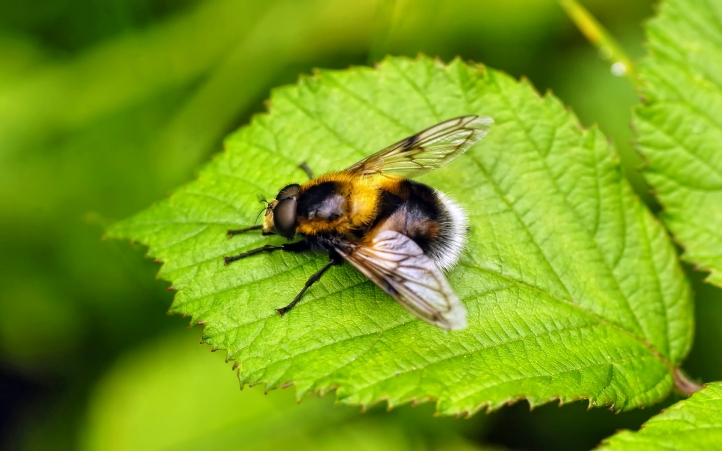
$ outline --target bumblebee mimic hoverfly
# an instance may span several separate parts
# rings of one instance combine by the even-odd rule
[[[453,268],[463,250],[468,223],[465,211],[442,192],[410,179],[443,166],[462,154],[487,134],[494,119],[472,115],[448,120],[402,140],[366,158],[342,171],[332,172],[313,178],[310,169],[303,163],[300,167],[306,171],[310,180],[302,184],[291,184],[283,188],[273,201],[267,202],[263,224],[236,230],[228,230],[228,237],[251,230],[262,230],[262,235],[279,235],[289,240],[299,235],[302,240],[280,245],[267,245],[225,258],[225,264],[259,253],[280,250],[291,252],[319,250],[329,253],[329,261],[309,279],[293,301],[276,311],[282,316],[295,306],[306,291],[332,266],[348,262],[413,314],[429,323],[448,330],[458,330],[466,327],[466,310],[442,272]]]

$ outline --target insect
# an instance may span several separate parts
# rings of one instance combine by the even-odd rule
[[[298,235],[299,241],[278,245],[267,245],[232,256],[224,257],[226,264],[260,253],[280,250],[290,252],[323,251],[328,253],[329,261],[310,277],[296,297],[287,306],[275,310],[282,316],[298,303],[306,291],[333,266],[348,262],[413,314],[429,323],[448,330],[458,330],[466,327],[466,310],[443,273],[455,265],[464,247],[468,221],[465,211],[442,192],[410,179],[443,166],[462,154],[487,134],[494,119],[474,115],[460,117],[445,121],[404,139],[364,159],[342,171],[330,172],[315,178],[304,162],[301,166],[311,179],[303,184],[291,184],[282,188],[274,200],[267,202],[263,224],[229,231],[228,237],[254,230],[262,230],[262,235],[279,235],[291,241]]]

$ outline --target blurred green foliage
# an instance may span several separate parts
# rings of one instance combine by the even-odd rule
[[[192,177],[197,167],[220,150],[223,137],[261,110],[271,87],[290,82],[317,67],[339,68],[375,62],[387,53],[413,56],[421,52],[448,60],[457,55],[530,79],[541,93],[550,88],[578,114],[585,125],[595,123],[618,144],[626,172],[641,197],[650,200],[635,169],[641,161],[630,148],[630,106],[638,102],[627,80],[611,76],[607,62],[600,59],[553,0],[471,1],[390,1],[279,0],[263,2],[225,0],[205,1],[42,0],[31,3],[0,1],[0,305],[0,389],[3,405],[0,415],[0,446],[21,449],[72,449],[98,442],[100,406],[113,404],[109,380],[123,385],[114,372],[118,365],[141,365],[154,345],[187,321],[164,314],[173,299],[164,282],[151,282],[157,267],[139,257],[143,250],[100,239],[105,224],[138,211]],[[422,422],[416,434],[454,429],[469,442],[527,449],[575,449],[591,447],[620,427],[635,428],[659,408],[616,415],[606,411],[581,412],[583,405],[546,406],[532,412],[516,407],[468,422]],[[718,327],[722,314],[721,289],[703,285],[695,274],[698,332],[686,369],[702,380],[722,379],[722,362],[713,351],[720,341]],[[643,55],[642,21],[652,14],[651,1],[590,0],[583,3],[615,35],[633,59]],[[222,406],[230,417],[259,404],[246,392]],[[388,415],[378,434],[389,435],[387,427],[414,434],[397,415]],[[187,394],[179,391],[164,394],[175,402],[158,401],[157,407],[173,408]],[[158,358],[158,375],[173,370],[174,360]],[[314,406],[331,416],[346,415],[327,403]],[[147,434],[163,435],[174,430],[159,422]],[[277,401],[285,410],[295,408],[285,400]],[[186,414],[204,415],[201,407]],[[236,381],[228,370],[230,390]]]
[[[430,404],[415,408],[405,406],[389,413],[379,407],[359,415],[358,409],[345,406],[333,406],[331,395],[321,398],[308,398],[298,405],[291,389],[264,394],[263,387],[246,388],[240,392],[234,378],[230,376],[230,363],[224,367],[222,357],[192,346],[200,334],[187,332],[181,336],[177,333],[150,342],[141,349],[129,353],[114,364],[92,394],[81,445],[87,450],[190,450],[275,450],[279,449],[364,450],[382,449],[391,451],[436,449],[463,450],[482,450],[465,437],[469,432],[483,428],[487,419],[481,415],[472,421],[450,418],[433,418]]]

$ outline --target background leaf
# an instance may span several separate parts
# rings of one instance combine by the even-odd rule
[[[242,383],[295,384],[299,394],[336,388],[342,402],[366,405],[385,398],[391,406],[414,400],[438,399],[437,410],[449,414],[495,408],[513,399],[528,398],[532,406],[558,398],[565,402],[588,397],[592,404],[626,409],[659,401],[670,391],[676,368],[689,349],[693,327],[688,288],[664,231],[632,193],[606,140],[597,130],[584,131],[554,97],[539,98],[528,83],[518,83],[503,74],[457,61],[448,66],[426,58],[413,60],[391,58],[374,70],[363,68],[323,72],[273,93],[269,114],[260,116],[226,140],[227,151],[207,166],[196,181],[180,189],[167,200],[112,228],[110,236],[131,238],[150,245],[149,254],[165,262],[160,274],[179,289],[171,311],[186,314],[207,325],[203,339],[238,362]],[[225,239],[225,229],[252,223],[258,208],[256,193],[273,195],[287,182],[304,180],[297,163],[305,159],[316,172],[342,168],[396,140],[447,118],[475,113],[492,116],[497,122],[487,139],[449,166],[421,179],[455,197],[470,210],[472,228],[467,252],[449,278],[469,310],[469,329],[450,334],[415,319],[350,267],[335,268],[283,319],[272,309],[286,304],[326,258],[313,255],[263,255],[224,268],[221,257],[270,241],[254,235]]]
[[[334,406],[330,399],[306,399],[301,404],[293,402],[293,393],[281,391],[265,394],[260,387],[240,392],[230,371],[230,365],[222,366],[223,360],[197,345],[197,334],[186,334],[182,336],[173,335],[148,343],[141,348],[125,354],[108,370],[92,394],[82,435],[81,448],[87,450],[213,450],[217,451],[232,450],[254,451],[283,449],[304,450],[363,450],[382,449],[392,451],[435,449],[453,451],[469,451],[485,449],[470,442],[460,432],[464,427],[483,428],[486,416],[472,422],[449,418],[440,420],[432,417],[427,409],[404,408],[391,414],[375,410],[359,416],[357,407]]]
[[[638,135],[638,147],[649,163],[643,173],[665,209],[661,217],[684,249],[684,259],[710,271],[709,282],[722,285],[722,212],[722,120],[722,5],[718,2],[700,2],[680,0],[670,0],[661,3],[660,13],[647,27],[651,55],[640,66],[641,85],[639,89],[643,97],[643,105],[636,109],[634,122]]]
[[[679,402],[670,407],[664,412],[654,417],[642,426],[642,430],[635,432],[625,430],[606,440],[600,450],[656,450],[660,449],[671,450],[711,450],[718,449],[722,439],[722,383],[715,382],[696,392],[688,399]]]

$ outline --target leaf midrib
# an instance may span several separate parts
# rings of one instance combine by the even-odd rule
[[[502,279],[520,288],[538,293],[565,305],[573,307],[577,311],[595,320],[596,324],[577,326],[558,329],[539,334],[528,335],[520,338],[470,350],[466,350],[460,354],[448,355],[433,361],[429,360],[427,365],[416,369],[423,369],[448,360],[502,346],[507,346],[512,343],[523,341],[573,330],[603,326],[616,330],[640,343],[644,348],[649,350],[651,356],[661,362],[672,371],[674,367],[670,362],[658,353],[654,347],[644,340],[629,331],[590,312],[571,302],[558,297],[540,288],[496,272],[483,267],[464,263],[460,263],[460,265],[483,271]],[[300,356],[343,342],[377,334],[378,338],[361,353],[345,364],[330,371],[324,377],[328,376],[361,357],[376,344],[383,334],[389,331],[413,322],[415,318],[409,318],[408,320],[395,325],[393,327],[373,332],[359,335],[352,335],[347,338],[323,345],[281,359],[277,362],[291,361]],[[265,323],[276,315],[269,314],[269,316],[246,323],[236,325],[230,329],[211,328],[213,335],[228,336],[229,332],[263,322]],[[322,302],[328,298],[336,296],[344,291],[352,289],[371,282],[365,281],[360,282],[315,298],[311,302]],[[466,299],[465,302],[471,302],[489,294],[509,289],[511,285],[479,293]],[[613,365],[625,359],[620,359],[609,362],[601,362],[593,365]],[[206,296],[188,299],[188,302],[198,301],[202,298],[219,294],[219,292],[215,292]],[[384,381],[381,379],[362,388],[368,388]],[[284,272],[290,271],[306,265],[306,262],[300,265],[286,270]],[[239,287],[233,286],[223,291],[229,291]],[[309,259],[308,263],[314,264],[313,260]],[[569,371],[578,370],[582,368],[575,368]],[[259,282],[263,280],[256,280],[252,283]],[[245,360],[238,363],[244,364]],[[408,370],[400,374],[408,373]]]
[[[541,288],[478,265],[472,265],[461,262],[458,266],[465,266],[486,272],[518,286],[539,293],[566,305],[571,306],[580,312],[596,320],[599,325],[607,326],[619,331],[632,338],[647,348],[654,357],[658,359],[673,371],[675,366],[660,354],[649,342],[624,328],[597,315],[584,309],[579,305],[567,300],[560,298],[552,293]],[[189,297],[183,302],[178,302],[173,306],[174,310],[190,303],[199,301],[206,298],[227,292],[253,284],[260,283],[268,279],[277,277],[285,273],[313,264],[314,260],[310,259],[295,266],[285,268],[282,272],[278,273],[240,285],[231,286],[226,289],[209,293],[199,297]],[[315,301],[319,301],[348,289],[356,287],[367,282],[363,281],[335,292],[316,298]],[[179,268],[173,268],[174,271],[188,268],[222,258],[219,255],[199,262]],[[234,329],[255,324],[273,317],[270,313],[267,317],[234,326]],[[215,329],[217,333],[227,334],[230,330]],[[208,226],[215,226],[216,223],[198,223]],[[247,243],[238,249],[244,249],[253,243]],[[186,239],[174,244],[182,243]],[[178,224],[187,224],[185,221]],[[476,160],[471,158],[478,164]]]
[[[584,309],[580,306],[570,301],[558,297],[540,288],[523,281],[518,280],[505,275],[483,267],[459,263],[460,267],[462,265],[471,267],[496,276],[508,282],[515,284],[521,288],[525,288],[537,292],[561,303],[572,307],[597,321],[599,325],[607,326],[625,334],[641,344],[650,351],[652,355],[663,363],[673,372],[676,367],[657,351],[655,347],[642,338],[624,328],[597,315]]]

